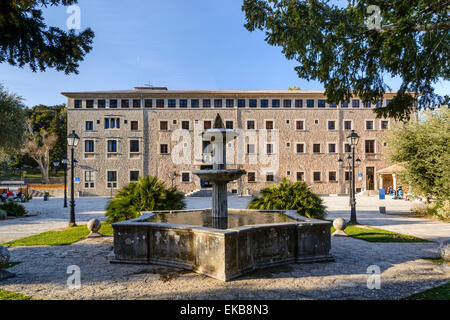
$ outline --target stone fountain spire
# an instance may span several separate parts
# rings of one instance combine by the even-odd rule
[[[226,224],[228,215],[227,196],[227,186],[228,182],[238,179],[242,175],[247,172],[243,170],[229,169],[226,168],[226,149],[227,143],[238,135],[238,132],[234,130],[224,128],[224,124],[219,114],[217,115],[214,122],[213,128],[202,132],[203,139],[209,139],[213,146],[213,169],[205,170],[199,170],[192,172],[201,178],[211,183],[213,187],[212,204],[212,214],[213,222],[216,221],[217,227],[222,228]]]

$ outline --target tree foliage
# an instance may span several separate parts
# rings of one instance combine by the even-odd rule
[[[444,200],[450,198],[450,111],[448,107],[442,107],[433,111],[427,111],[420,122],[412,122],[394,127],[386,138],[388,145],[388,157],[391,162],[396,163],[404,163],[405,169],[403,173],[403,179],[410,183],[415,193],[426,197],[430,197]]]
[[[115,197],[108,203],[105,215],[110,223],[136,218],[139,216],[141,211],[162,210],[179,210],[185,208],[184,197],[182,193],[178,192],[176,186],[166,189],[164,183],[159,181],[157,177],[149,176],[140,179],[135,183],[131,183],[119,190]]]
[[[22,98],[9,92],[0,84],[0,160],[4,160],[13,154],[21,148],[23,141],[25,130],[24,124],[25,116],[24,107],[22,102]]]
[[[44,71],[48,68],[54,68],[59,71],[63,71],[67,74],[74,73],[78,73],[79,62],[84,60],[85,55],[91,51],[94,33],[89,27],[78,34],[71,30],[67,32],[55,27],[49,27],[45,24],[40,7],[63,5],[71,5],[77,3],[77,0],[18,0],[2,1],[0,2],[0,63],[7,62],[12,65],[22,67],[27,65],[34,71]]]
[[[296,210],[298,214],[312,218],[323,218],[326,214],[325,207],[321,198],[310,191],[305,183],[301,182],[297,182],[293,183],[284,178],[282,182],[278,185],[273,185],[269,187],[262,189],[259,196],[253,199],[248,206],[249,209],[270,210]]]
[[[354,95],[361,97],[363,101],[375,103],[381,99],[386,91],[392,90],[383,79],[387,75],[400,78],[402,82],[396,96],[387,107],[375,109],[378,116],[390,116],[400,119],[408,119],[416,104],[421,108],[448,103],[449,95],[439,96],[434,91],[433,85],[440,80],[449,80],[450,69],[449,64],[450,24],[448,12],[449,0],[376,0],[348,1],[346,7],[339,7],[328,0],[244,0],[243,8],[246,18],[245,26],[250,32],[259,29],[265,31],[267,42],[271,45],[280,46],[284,55],[289,59],[298,61],[299,65],[295,68],[299,77],[308,80],[314,79],[323,83],[328,101],[342,102],[349,99]],[[369,28],[366,22],[374,14],[367,11],[369,5],[377,5],[380,9],[380,28]]]

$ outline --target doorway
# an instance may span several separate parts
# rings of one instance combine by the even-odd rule
[[[375,183],[374,176],[374,167],[366,167],[366,190],[374,190],[375,188],[374,181]]]

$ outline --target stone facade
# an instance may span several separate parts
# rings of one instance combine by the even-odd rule
[[[255,181],[249,181],[249,174],[245,175],[237,181],[229,184],[229,191],[244,194],[255,194],[261,189],[285,177],[293,181],[302,178],[310,186],[312,191],[321,194],[346,194],[350,184],[345,178],[345,168],[338,167],[337,158],[346,159],[349,153],[345,153],[346,138],[353,128],[361,137],[356,148],[356,156],[362,161],[356,172],[356,191],[378,190],[377,171],[388,166],[384,158],[385,145],[382,140],[384,131],[381,124],[391,127],[394,119],[377,119],[372,106],[366,108],[358,98],[359,106],[350,101],[347,106],[324,104],[324,91],[170,91],[165,88],[148,87],[124,91],[62,93],[68,98],[68,133],[74,130],[80,137],[80,142],[74,153],[77,160],[75,190],[77,195],[110,195],[131,181],[131,171],[138,171],[139,176],[156,175],[168,185],[176,185],[180,191],[187,193],[202,188],[202,182],[191,172],[200,169],[202,162],[202,142],[200,131],[204,129],[205,121],[213,122],[217,113],[236,130],[242,129],[242,137],[228,145],[227,158],[228,168],[243,169],[255,177]],[[191,151],[188,162],[174,163],[174,154],[179,152],[181,146]],[[120,128],[106,128],[106,119],[119,119]],[[396,92],[388,92],[382,102],[383,107]],[[189,123],[189,131],[180,132],[184,120]],[[248,154],[247,144],[254,144],[254,154]],[[303,144],[303,153],[297,153],[297,144]],[[273,173],[273,182],[266,178],[267,172]],[[162,149],[161,144],[167,144],[167,153],[161,153]],[[203,100],[210,100],[210,107],[204,108]],[[137,144],[139,148],[131,152],[131,143]],[[267,155],[268,144],[272,144],[272,154]],[[215,100],[222,100],[222,107],[215,106]],[[186,132],[191,141],[179,137]],[[366,140],[374,141],[367,151]],[[253,121],[254,129],[248,130],[249,121]],[[108,140],[115,141],[115,146],[108,146]],[[237,150],[242,150],[243,158],[239,158]],[[308,107],[308,100],[313,100],[313,106]],[[110,173],[110,182],[108,182],[108,171],[117,173]],[[345,121],[352,127],[345,128]],[[111,108],[116,100],[117,108]]]

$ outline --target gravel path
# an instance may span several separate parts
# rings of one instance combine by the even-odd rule
[[[0,288],[43,299],[398,299],[426,289],[440,285],[450,280],[450,270],[420,258],[437,256],[438,243],[372,243],[345,237],[332,238],[332,253],[337,261],[329,263],[294,264],[257,271],[229,282],[223,282],[188,271],[152,265],[124,265],[110,264],[109,260],[112,247],[112,237],[106,237],[99,239],[87,239],[68,246],[44,247],[10,247],[12,261],[23,262],[9,269],[18,276],[4,281]],[[81,289],[69,290],[66,284],[68,278],[67,267],[71,265],[78,265],[81,270]],[[371,265],[378,265],[381,269],[381,289],[367,289],[367,268]]]

